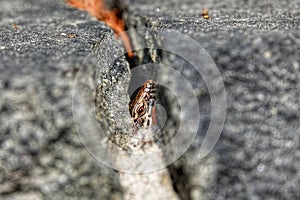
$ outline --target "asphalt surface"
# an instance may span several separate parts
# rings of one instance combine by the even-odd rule
[[[299,170],[299,116],[299,99],[300,93],[299,76],[299,48],[300,40],[299,1],[226,1],[180,1],[126,1],[128,12],[125,16],[129,28],[149,27],[153,32],[165,29],[174,29],[196,40],[210,55],[216,64],[224,81],[227,98],[227,112],[225,124],[220,138],[210,155],[203,160],[196,159],[195,154],[201,144],[211,117],[209,93],[205,89],[199,95],[200,110],[202,115],[199,136],[187,153],[170,167],[175,187],[183,199],[298,199],[300,195],[298,190],[300,177]],[[187,62],[163,52],[161,56],[162,62],[167,64],[183,74],[198,90],[204,87],[201,77],[195,78],[195,71]],[[174,39],[173,49],[185,49],[187,54],[194,54],[193,49],[189,51],[188,47]],[[169,74],[161,75],[172,84],[181,85]],[[204,19],[201,12],[206,7],[209,11],[209,19]],[[170,110],[176,108],[176,103],[171,103]],[[161,39],[157,43],[161,44],[165,41]]]
[[[155,52],[164,64],[175,65],[176,70],[181,71],[197,91],[201,114],[201,122],[198,136],[188,151],[177,161],[169,167],[173,181],[175,190],[182,199],[299,199],[300,165],[299,134],[300,56],[300,2],[295,0],[287,2],[283,1],[203,1],[185,0],[155,1],[122,0],[123,12],[128,28],[149,27],[155,31],[165,28],[174,29],[196,40],[211,56],[223,78],[227,97],[226,121],[220,139],[209,156],[201,160],[195,158],[210,121],[210,97],[202,77],[197,76],[192,66],[184,60],[180,60],[166,52]],[[72,117],[72,91],[76,74],[88,54],[92,52],[92,45],[100,41],[104,33],[113,33],[108,27],[92,18],[84,12],[68,8],[63,1],[17,1],[1,0],[0,5],[0,89],[0,120],[0,199],[122,199],[122,191],[116,172],[96,162],[87,152],[78,136]],[[170,131],[177,127],[176,115],[177,103],[167,98],[165,102],[170,112]],[[176,86],[180,85],[168,74],[160,74],[163,78]],[[210,20],[203,19],[201,11],[208,7]],[[119,71],[109,71],[117,78],[126,67],[120,65]],[[148,43],[164,43],[153,37],[147,40]],[[101,49],[99,56],[106,60],[105,49]],[[187,48],[184,44],[174,45],[174,49]],[[132,36],[133,44],[138,45],[139,41]],[[115,94],[111,88],[106,88],[109,94]],[[115,97],[102,96],[110,101]],[[109,114],[117,114],[115,110]],[[185,52],[193,54],[192,50]]]
[[[72,93],[76,74],[87,55],[92,52],[92,45],[98,41],[104,33],[114,34],[108,27],[92,18],[87,13],[70,8],[62,1],[1,1],[0,45],[0,83],[1,90],[0,99],[1,121],[0,130],[1,134],[0,141],[0,199],[121,199],[121,188],[118,183],[118,178],[116,172],[99,164],[86,150],[81,141],[75,128],[72,113]],[[87,62],[83,67],[89,66]]]

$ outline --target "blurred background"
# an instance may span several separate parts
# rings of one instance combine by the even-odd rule
[[[227,103],[225,124],[220,138],[213,150],[208,156],[201,160],[195,158],[209,124],[211,111],[210,96],[202,77],[193,79],[198,92],[201,120],[197,138],[185,154],[178,160],[168,167],[172,180],[174,190],[181,199],[299,199],[300,173],[299,125],[300,113],[300,31],[300,1],[294,0],[287,2],[278,0],[268,1],[229,0],[221,1],[171,0],[163,1],[125,0],[116,2],[127,28],[150,27],[154,30],[165,28],[174,29],[196,40],[211,56],[222,76],[225,86]],[[114,33],[107,25],[98,21],[86,12],[74,9],[61,0],[48,1],[18,0],[0,0],[0,121],[0,199],[122,199],[124,190],[120,185],[117,171],[101,165],[88,153],[80,140],[75,128],[72,115],[72,89],[76,73],[83,60],[91,51],[91,45],[98,41],[102,33]],[[178,68],[187,77],[193,77],[193,70],[186,61],[176,60]],[[171,65],[174,58],[168,52],[160,52],[160,59],[165,63]],[[132,46],[136,45],[140,42],[131,36]],[[143,60],[145,55],[139,53],[139,59]],[[170,102],[168,110],[173,110]]]

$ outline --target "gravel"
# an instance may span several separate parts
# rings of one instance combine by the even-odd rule
[[[91,67],[91,63],[82,61],[92,52],[92,45],[99,41],[104,34],[113,35],[112,31],[101,22],[97,21],[84,12],[68,8],[64,1],[7,1],[0,1],[1,12],[0,41],[0,86],[1,90],[0,99],[1,120],[0,131],[0,199],[121,199],[122,192],[118,182],[117,173],[111,169],[99,164],[87,151],[83,145],[74,126],[72,111],[72,91],[77,71],[81,68]]]
[[[224,127],[221,136],[213,150],[206,158],[199,161],[196,157],[210,121],[211,113],[210,95],[203,81],[206,77],[195,78],[195,69],[186,61],[167,52],[161,52],[161,62],[167,64],[177,71],[185,75],[186,79],[193,85],[196,91],[203,91],[198,94],[201,115],[200,122],[200,129],[196,138],[188,151],[177,161],[170,166],[171,173],[175,187],[182,199],[296,199],[300,198],[299,185],[300,178],[299,169],[300,164],[299,137],[300,130],[299,123],[299,98],[300,94],[299,75],[300,53],[299,49],[300,39],[299,1],[286,2],[282,1],[201,1],[188,0],[182,1],[140,1],[128,0],[122,5],[128,8],[125,17],[129,28],[149,27],[154,33],[164,29],[174,29],[194,39],[207,51],[214,61],[223,78],[227,99],[227,113]],[[189,43],[183,44],[174,39],[173,49],[185,49],[188,54],[193,54],[193,49],[189,50]],[[159,76],[178,86],[183,85],[167,73]],[[202,14],[203,8],[208,8],[210,19],[203,19]],[[176,102],[169,100],[169,113],[177,107]],[[163,44],[165,39],[158,39],[157,44]],[[176,121],[176,115],[171,115]],[[165,98],[172,98],[166,94]]]
[[[182,73],[192,86],[197,96],[200,112],[200,127],[198,134],[187,152],[169,167],[175,190],[182,199],[299,199],[300,165],[299,136],[300,56],[300,17],[300,2],[295,0],[289,1],[255,1],[215,0],[211,1],[179,0],[160,1],[124,0],[121,6],[125,8],[123,14],[128,28],[149,27],[153,31],[146,38],[136,39],[142,35],[132,35],[132,41],[135,48],[144,40],[149,45],[160,45],[164,43],[163,39],[154,37],[154,33],[165,28],[174,29],[194,39],[205,49],[215,63],[223,79],[227,103],[225,124],[221,136],[210,154],[202,160],[196,157],[211,120],[211,102],[205,78],[198,75],[192,65],[185,60],[164,51],[150,50],[136,53],[141,61],[148,62],[154,58]],[[3,0],[0,3],[2,10],[0,14],[0,111],[0,195],[1,199],[122,199],[123,192],[119,182],[117,172],[98,163],[88,152],[80,139],[73,120],[72,105],[72,92],[78,70],[94,68],[93,60],[86,59],[93,47],[103,68],[98,68],[98,78],[105,73],[105,69],[117,79],[109,81],[123,84],[115,90],[107,86],[99,98],[105,98],[112,105],[116,106],[116,110],[108,110],[107,115],[115,116],[120,115],[128,120],[128,114],[121,105],[129,101],[124,90],[130,74],[124,57],[118,58],[119,64],[112,68],[108,64],[110,55],[120,51],[119,46],[101,50],[96,46],[108,33],[112,38],[113,32],[108,27],[92,18],[87,13],[69,8],[63,1]],[[175,115],[179,109],[175,96],[162,89],[159,101],[166,109],[170,115],[166,126],[170,131],[163,142],[168,142],[173,132],[177,130],[179,122]],[[174,86],[182,86],[171,74],[161,73],[159,77]],[[193,49],[187,44],[175,41],[174,50],[184,48],[188,54],[193,54]],[[204,19],[201,12],[206,7],[209,11],[209,19]],[[186,106],[189,102],[188,96],[183,96]],[[153,54],[147,57],[146,52]]]

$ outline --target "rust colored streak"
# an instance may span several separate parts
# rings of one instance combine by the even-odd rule
[[[87,11],[99,20],[104,21],[107,25],[113,29],[116,34],[117,34],[121,33],[125,31],[125,26],[124,21],[120,18],[118,16],[119,12],[120,11],[116,9],[112,10],[108,10],[105,6],[104,0],[68,0],[67,3],[73,7]],[[129,37],[127,34],[120,34],[120,36],[123,41],[129,57],[133,57],[133,54]]]
[[[156,114],[156,106],[154,105],[152,112],[152,125],[157,125]]]

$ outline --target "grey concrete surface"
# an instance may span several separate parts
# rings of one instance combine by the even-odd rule
[[[187,79],[191,78],[197,89],[204,88],[198,97],[202,115],[199,136],[191,147],[182,158],[175,162],[170,168],[175,187],[182,199],[299,199],[300,163],[299,137],[300,131],[299,122],[300,114],[299,109],[300,85],[299,52],[300,38],[299,1],[217,1],[196,1],[192,0],[180,1],[173,0],[167,1],[139,1],[129,0],[122,3],[128,9],[124,15],[129,28],[148,27],[155,31],[167,28],[177,30],[191,37],[201,44],[211,56],[215,62],[223,78],[227,95],[227,114],[224,128],[217,144],[209,156],[202,161],[195,158],[210,120],[210,102],[209,95],[202,80],[194,82],[192,78],[194,71],[186,61],[172,58],[169,53],[163,52],[161,57],[163,64],[176,65],[175,69],[185,74]],[[203,8],[208,8],[210,19],[203,19],[201,13]],[[167,73],[164,77],[174,84],[180,85]],[[180,48],[178,43],[174,40],[174,49]],[[171,103],[170,110],[177,105]]]
[[[116,172],[106,167],[102,166],[91,157],[84,147],[75,129],[72,113],[72,91],[76,73],[87,55],[92,52],[92,44],[96,43],[104,33],[113,34],[111,30],[101,22],[95,21],[87,13],[67,7],[64,1],[25,1],[21,0],[15,1],[1,0],[0,5],[0,90],[0,118],[1,122],[0,129],[0,199],[121,199],[121,190]],[[90,63],[85,63],[85,68]]]
[[[300,170],[299,127],[300,66],[299,1],[237,1],[231,0],[219,1],[171,0],[167,1],[123,0],[121,5],[126,8],[124,14],[128,28],[149,27],[155,31],[164,28],[172,28],[190,36],[201,44],[214,60],[223,78],[227,95],[227,114],[224,128],[217,144],[209,156],[202,160],[195,159],[195,154],[198,150],[210,120],[210,98],[202,78],[194,78],[193,69],[186,61],[178,59],[166,52],[161,52],[160,57],[163,63],[171,65],[176,61],[177,70],[182,71],[198,91],[201,115],[201,124],[199,134],[189,150],[177,161],[169,167],[173,180],[174,188],[182,199],[299,199]],[[68,8],[63,1],[0,0],[0,111],[0,199],[122,199],[122,191],[116,172],[98,163],[89,155],[79,138],[72,117],[72,92],[75,76],[82,62],[91,51],[91,45],[101,40],[104,33],[113,33],[110,29],[84,12]],[[163,92],[162,99],[175,119],[175,104],[163,98],[169,95]],[[201,17],[202,8],[208,8],[210,19],[206,20]],[[126,66],[119,65],[119,71],[109,71],[117,77]],[[169,74],[160,74],[172,83],[178,84]],[[99,49],[100,57],[107,53],[104,49]],[[157,42],[154,38],[148,38],[148,43]],[[136,38],[131,39],[138,45]]]

